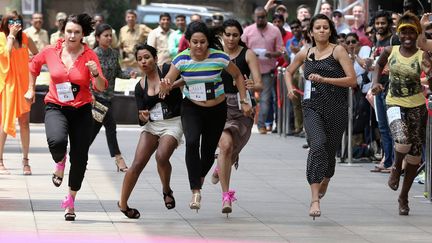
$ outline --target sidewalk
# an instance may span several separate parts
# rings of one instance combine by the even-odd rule
[[[314,221],[308,215],[310,192],[305,176],[307,150],[302,149],[303,139],[291,137],[283,138],[276,135],[253,134],[249,143],[240,156],[239,170],[233,170],[231,188],[235,190],[238,200],[233,206],[233,212],[228,218],[221,213],[221,185],[212,185],[208,174],[202,192],[202,206],[198,213],[189,209],[188,205],[191,198],[184,159],[184,144],[177,149],[171,159],[173,170],[171,183],[176,201],[176,208],[168,211],[163,204],[161,186],[153,157],[142,173],[129,202],[130,206],[139,209],[142,217],[137,220],[127,219],[116,207],[124,174],[116,172],[114,161],[109,155],[104,132],[100,132],[90,150],[88,170],[81,190],[78,194],[76,204],[76,222],[65,222],[60,204],[67,192],[67,174],[61,187],[55,188],[51,181],[53,163],[47,147],[43,125],[31,124],[31,152],[29,157],[33,172],[31,176],[22,176],[21,157],[18,139],[8,138],[5,149],[4,162],[12,175],[0,175],[0,242],[198,242],[360,242],[432,242],[432,205],[422,197],[424,185],[414,184],[410,194],[410,216],[398,216],[397,192],[391,191],[386,184],[388,174],[370,173],[373,164],[361,164],[355,167],[338,165],[327,194],[321,202],[322,216]],[[119,144],[128,164],[132,161],[140,130],[134,126],[119,126],[118,134]]]

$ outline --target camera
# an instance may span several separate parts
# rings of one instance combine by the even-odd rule
[[[282,0],[274,0],[274,3],[278,5],[282,4]]]

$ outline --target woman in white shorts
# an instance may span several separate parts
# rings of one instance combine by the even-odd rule
[[[135,56],[144,77],[137,84],[135,88],[135,96],[137,104],[140,125],[142,125],[142,132],[136,150],[134,159],[131,166],[126,173],[123,183],[120,201],[118,203],[120,210],[129,218],[139,218],[140,214],[138,210],[133,208],[129,208],[127,202],[136,183],[140,174],[148,162],[153,153],[156,151],[157,168],[162,183],[163,201],[168,210],[175,208],[175,200],[170,186],[171,166],[169,159],[174,151],[180,143],[183,134],[180,116],[180,110],[182,95],[179,88],[174,89],[167,95],[161,98],[159,93],[160,89],[160,81],[168,71],[170,66],[166,64],[162,67],[162,72],[157,66],[157,53],[155,48],[146,44],[137,44]]]

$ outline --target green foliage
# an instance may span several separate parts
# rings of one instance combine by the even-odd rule
[[[119,30],[125,23],[124,14],[125,12],[129,7],[128,1],[120,0],[102,0],[104,1],[99,1],[99,5],[97,9],[99,13],[102,13],[105,17],[105,22],[111,25],[114,29]]]

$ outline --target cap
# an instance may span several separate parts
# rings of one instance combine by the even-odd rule
[[[344,14],[343,10],[339,9],[335,9],[332,13],[332,14],[339,13],[343,15],[344,15]]]
[[[58,12],[56,16],[56,19],[57,21],[62,20],[66,20],[67,18],[67,14],[63,12]]]
[[[285,10],[286,12],[287,10],[287,8],[282,4],[280,5],[278,5],[275,10],[277,11],[281,9]]]

